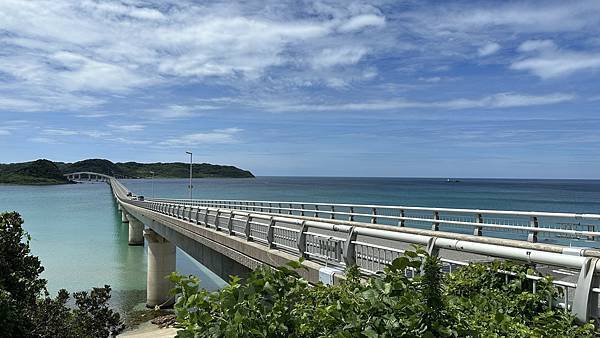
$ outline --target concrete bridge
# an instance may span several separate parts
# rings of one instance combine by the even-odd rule
[[[111,187],[124,223],[129,225],[129,245],[142,245],[147,241],[148,251],[147,302],[148,307],[171,305],[173,300],[168,291],[173,285],[164,277],[175,270],[175,248],[178,247],[225,280],[230,275],[246,276],[251,270],[261,265],[276,267],[303,257],[305,270],[298,271],[310,282],[338,283],[342,278],[345,266],[357,265],[364,274],[376,274],[397,257],[411,244],[423,245],[430,254],[441,257],[444,271],[451,271],[472,261],[496,259],[504,259],[530,263],[561,278],[554,281],[555,286],[564,290],[562,298],[553,300],[553,305],[572,311],[581,320],[599,317],[598,298],[600,291],[600,251],[594,248],[600,235],[596,230],[600,220],[600,214],[581,214],[392,206],[260,201],[145,199],[132,193],[117,179],[105,175],[95,174],[106,179]],[[582,247],[545,243],[548,238],[586,245]],[[534,292],[538,276],[527,276],[532,282]],[[498,271],[504,274],[510,279],[510,272]],[[416,271],[406,270],[409,276]]]
[[[92,182],[90,181],[97,182],[107,182],[110,180],[111,176],[106,175],[92,172],[75,172],[73,173],[65,174],[64,176],[71,181],[76,182],[87,182],[85,181]]]

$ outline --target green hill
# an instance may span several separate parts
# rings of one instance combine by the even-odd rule
[[[32,162],[5,164],[0,164],[0,183],[9,184],[63,184],[69,182],[62,174],[77,172],[94,172],[117,177],[138,178],[151,177],[153,171],[155,177],[170,178],[189,178],[189,164],[180,162],[170,163],[139,163],[135,162],[115,163],[105,159],[88,159],[73,163],[55,162],[41,159]],[[197,178],[251,178],[255,176],[249,171],[240,169],[236,167],[203,163],[193,165],[193,175]]]
[[[135,177],[150,177],[152,171],[156,177],[173,178],[182,178],[189,177],[189,163],[183,163],[179,162],[171,163],[145,163],[128,162],[124,163],[117,163],[116,166],[122,169],[126,176]],[[193,177],[214,178],[224,177],[233,178],[250,178],[255,176],[249,171],[243,170],[233,166],[226,166],[203,163],[193,165]]]
[[[64,177],[62,172],[56,164],[51,161],[43,159],[34,161],[22,163],[6,164],[0,164],[0,183],[9,184],[29,184],[33,185],[54,184],[64,184],[70,182]]]
[[[57,163],[57,164],[63,173],[82,172],[93,172],[118,177],[131,176],[118,167],[118,165],[108,160],[104,159],[88,159],[80,161],[73,163]]]

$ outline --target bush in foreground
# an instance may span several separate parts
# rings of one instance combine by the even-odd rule
[[[66,305],[70,297],[68,292],[61,289],[55,299],[50,297],[46,289],[46,280],[39,278],[44,269],[38,257],[31,255],[29,245],[30,239],[22,227],[23,221],[18,213],[0,213],[0,337],[106,337],[117,333],[122,327],[119,314],[112,311],[106,304],[110,297],[111,287],[95,288],[90,292],[78,292],[73,294],[75,301],[75,307],[71,308]]]
[[[347,279],[339,285],[331,286],[320,285],[312,286],[294,270],[302,267],[298,261],[276,270],[262,267],[256,270],[242,283],[234,276],[228,286],[216,292],[208,292],[200,287],[196,277],[173,274],[170,279],[177,284],[173,292],[180,295],[176,304],[177,320],[182,330],[178,332],[178,337],[488,337],[492,336],[519,337],[595,337],[600,333],[591,322],[580,326],[571,314],[551,306],[548,301],[558,295],[548,276],[537,282],[537,292],[532,294],[530,282],[524,275],[537,273],[525,266],[496,262],[492,264],[473,264],[448,275],[442,275],[440,260],[417,248],[394,261],[381,275],[361,280],[356,266],[347,271]],[[505,276],[494,272],[501,268],[515,273],[506,284]],[[404,274],[406,269],[423,270],[417,277],[410,279]]]

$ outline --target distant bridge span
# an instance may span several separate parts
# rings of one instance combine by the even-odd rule
[[[112,177],[108,175],[96,173],[94,172],[88,172],[82,171],[84,172],[76,172],[65,174],[64,175],[68,179],[71,181],[77,182],[82,181],[106,181],[108,182]]]
[[[108,181],[121,213],[122,223],[129,223],[129,245],[143,245],[147,241],[148,249],[147,306],[172,304],[168,291],[172,285],[163,277],[175,270],[175,248],[179,247],[222,278],[227,279],[229,275],[245,276],[253,269],[261,265],[276,267],[303,256],[306,269],[298,272],[311,283],[337,283],[343,276],[343,268],[356,264],[364,274],[377,273],[398,256],[411,244],[422,244],[431,254],[440,256],[446,272],[476,260],[495,258],[519,261],[571,272],[574,276],[572,281],[556,280],[554,285],[565,290],[563,298],[554,300],[554,304],[571,310],[581,321],[599,316],[598,297],[600,293],[600,251],[592,246],[598,246],[600,214],[581,214],[394,206],[258,201],[160,199],[145,199],[132,193],[118,180],[107,175],[88,173]],[[539,238],[569,238],[576,243],[590,244],[588,248],[539,243]],[[528,276],[534,283],[540,277]]]

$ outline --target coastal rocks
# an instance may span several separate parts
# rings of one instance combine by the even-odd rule
[[[165,315],[154,318],[151,322],[151,323],[156,325],[160,328],[164,328],[174,326],[176,323],[176,316],[173,314],[167,314],[169,315]]]

